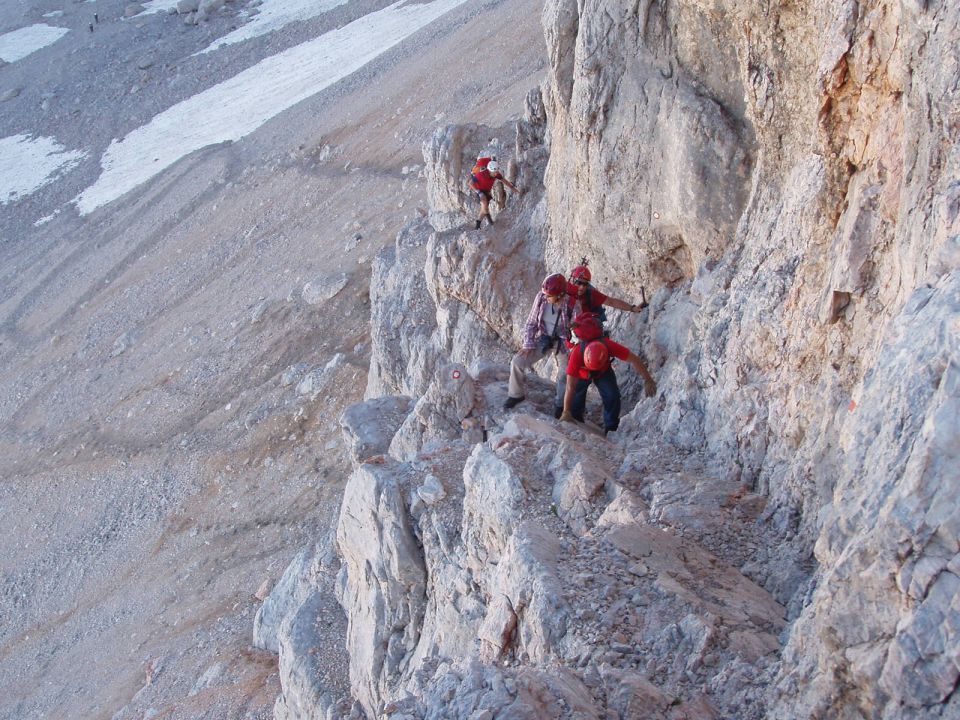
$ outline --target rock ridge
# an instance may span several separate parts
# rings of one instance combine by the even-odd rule
[[[960,368],[960,153],[957,149],[960,9],[946,4],[825,0],[801,6],[683,0],[678,3],[547,0],[542,17],[551,67],[516,125],[441,127],[423,149],[430,209],[376,259],[371,284],[372,354],[365,401],[341,420],[355,456],[337,528],[338,596],[349,663],[352,717],[433,718],[950,718],[960,716],[958,644]],[[517,413],[502,413],[508,359],[519,342],[529,301],[545,272],[570,267],[588,255],[598,288],[630,299],[647,290],[651,308],[636,316],[611,311],[609,328],[646,358],[661,387],[655,398],[641,399],[636,379],[623,372],[626,415],[614,439],[553,421],[550,380],[558,368],[545,361]],[[475,154],[492,139],[524,194],[507,198],[491,228],[467,230],[465,175]],[[310,707],[290,668],[278,707]],[[323,705],[279,717],[338,717],[332,699]]]

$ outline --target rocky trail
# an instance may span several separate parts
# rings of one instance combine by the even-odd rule
[[[433,222],[449,226],[441,231],[414,221],[377,260],[372,285],[385,290],[372,298],[374,354],[365,402],[348,408],[341,421],[355,467],[344,492],[337,532],[293,563],[258,615],[255,643],[280,652],[283,690],[277,717],[343,716],[355,697],[350,717],[470,718],[761,718],[787,620],[787,609],[762,586],[777,564],[779,534],[772,523],[759,521],[767,502],[731,476],[718,475],[704,456],[667,443],[648,422],[660,399],[640,401],[618,431],[604,439],[587,426],[562,423],[552,417],[553,384],[531,378],[525,403],[505,412],[508,353],[491,340],[491,319],[511,308],[509,273],[536,276],[537,270],[503,260],[531,251],[525,226],[536,209],[537,192],[511,200],[492,227],[480,232],[465,230],[457,219],[456,156],[472,152],[475,137],[507,134],[510,130],[451,126],[424,147]],[[350,693],[322,679],[319,667],[336,661],[345,645],[350,668]],[[534,141],[520,156],[525,187],[535,187],[544,160]],[[537,135],[534,116],[516,129],[518,143]],[[444,356],[444,329],[454,356],[475,358],[468,366]],[[405,388],[415,397],[377,392],[376,385]],[[346,613],[346,622],[332,620],[335,596]],[[635,400],[636,382],[625,367],[620,373]],[[591,390],[588,416],[598,412],[598,399]],[[396,335],[402,325],[415,332]]]
[[[0,61],[4,241],[0,245],[0,544],[0,717],[135,720],[516,720],[957,720],[960,716],[960,442],[960,10],[955,3],[880,0],[773,3],[748,0],[525,0],[321,3],[268,0],[136,4],[113,0],[54,7],[49,0],[28,0],[6,14]],[[546,274],[567,271],[587,256],[598,290],[647,310],[610,312],[606,328],[650,367],[659,391],[648,399],[635,372],[620,363],[623,423],[610,437],[552,419],[555,363],[539,364],[522,404],[504,413],[508,361],[520,345],[531,301]],[[479,152],[491,153],[523,192],[498,198],[494,225],[473,230],[477,205],[465,179]],[[54,35],[10,55],[11,34],[42,20]]]
[[[347,583],[340,593],[350,619],[347,637],[354,683],[369,693],[359,698],[371,718],[384,713],[391,717],[764,718],[764,692],[774,670],[786,609],[743,571],[776,558],[776,539],[756,521],[764,500],[721,478],[710,477],[702,460],[643,434],[638,426],[607,440],[532,410],[493,413],[488,419],[496,428],[483,443],[422,436],[422,451],[402,463],[388,454],[394,438],[380,398],[351,408],[342,422],[354,449],[355,471],[347,486],[337,534]],[[451,367],[471,390],[482,392],[487,408],[502,405],[507,368],[487,366],[477,388],[465,368]],[[300,681],[284,685],[286,703],[302,706],[305,689]],[[435,411],[453,410],[464,389],[447,384],[450,402],[434,404]],[[314,651],[337,639],[323,633],[311,635]],[[395,672],[419,689],[405,695]],[[462,662],[437,662],[458,648]],[[403,648],[412,655],[409,666],[396,662]]]
[[[887,443],[846,459],[851,465],[838,473],[809,448],[802,462],[753,466],[781,442],[780,457],[790,457],[795,436],[778,437],[769,427],[786,410],[770,405],[764,380],[750,385],[754,345],[724,345],[733,323],[766,322],[757,308],[784,277],[781,266],[763,276],[766,284],[734,279],[744,251],[705,264],[683,293],[661,285],[641,314],[613,314],[608,329],[643,354],[660,387],[655,397],[643,399],[639,379],[627,366],[617,370],[625,400],[621,429],[607,437],[552,419],[553,383],[531,379],[525,402],[504,412],[509,361],[526,319],[527,303],[546,273],[570,259],[570,248],[556,248],[557,226],[546,217],[557,138],[549,151],[543,88],[528,94],[523,120],[503,126],[452,125],[438,129],[423,148],[427,214],[407,224],[373,262],[371,281],[371,360],[364,402],[347,408],[341,420],[354,469],[346,483],[336,530],[313,550],[314,561],[294,563],[258,615],[258,633],[278,639],[283,693],[275,709],[277,720],[300,718],[569,718],[703,720],[860,717],[837,707],[868,707],[878,678],[891,697],[893,679],[921,672],[924,684],[938,684],[938,664],[921,661],[925,642],[943,648],[938,609],[916,607],[917,618],[885,660],[886,642],[860,628],[882,622],[889,573],[866,547],[843,561],[860,568],[853,583],[849,568],[827,581],[868,613],[854,620],[837,596],[827,596],[816,560],[858,519],[857,478],[904,462],[906,436],[889,424],[902,395],[887,393],[903,361],[905,336],[894,331],[891,346],[846,412],[865,406],[843,431],[843,442],[852,447],[878,430],[856,424],[882,415]],[[464,217],[463,169],[492,139],[523,194],[508,197],[493,226],[477,232]],[[812,553],[809,517],[778,496],[807,471],[853,495]],[[945,279],[910,308],[908,325],[931,312],[931,356],[944,352],[943,314],[956,305]],[[309,671],[314,656],[341,657],[336,646],[347,648],[350,693],[326,685]],[[334,597],[345,615],[317,634],[299,608],[334,607]],[[917,718],[952,718],[956,702],[949,691]],[[901,694],[882,718],[912,717],[916,701]],[[941,391],[916,379],[909,404],[933,402]],[[696,392],[718,392],[724,403],[722,411],[704,405]],[[833,650],[835,632],[857,647],[840,656]],[[918,484],[940,488],[936,463]],[[745,352],[731,368],[710,354]],[[546,358],[537,373],[550,380],[559,369]],[[728,394],[716,386],[723,380],[747,384]],[[883,544],[903,535],[895,526],[884,529]],[[816,608],[828,609],[827,627],[819,627]],[[811,435],[810,442],[829,443],[832,437]],[[798,491],[810,497],[816,490],[800,483]],[[798,702],[798,687],[814,688]],[[836,690],[859,682],[859,692]]]

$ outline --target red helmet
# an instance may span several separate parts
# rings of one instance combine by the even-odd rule
[[[570,276],[571,281],[575,283],[579,281],[590,283],[592,276],[590,270],[585,264],[582,264],[577,266],[571,271]]]
[[[567,284],[564,275],[559,273],[555,273],[546,277],[542,284],[542,290],[546,295],[553,296],[561,296],[565,294],[567,289]]]
[[[581,341],[587,342],[601,337],[603,333],[602,323],[598,314],[593,312],[585,311],[578,314],[574,320],[572,326],[574,332]]]
[[[602,371],[606,370],[609,364],[609,350],[604,342],[596,340],[588,343],[582,352],[584,366],[592,371]]]

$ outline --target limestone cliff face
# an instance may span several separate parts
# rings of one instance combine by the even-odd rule
[[[829,454],[823,435],[833,435],[878,353],[887,323],[898,314],[916,288],[935,281],[955,264],[957,149],[957,11],[946,4],[822,2],[775,7],[744,2],[604,3],[548,3],[543,14],[553,67],[544,94],[551,135],[550,163],[546,180],[552,231],[548,254],[569,265],[582,255],[590,256],[600,283],[633,296],[641,286],[677,288],[670,301],[690,301],[694,356],[685,358],[688,391],[668,393],[670,428],[691,445],[706,442],[740,466],[745,476],[801,509],[818,483],[782,471],[801,454]],[[819,485],[828,497],[831,482]]]
[[[356,457],[338,529],[338,596],[346,615],[353,716],[512,718],[958,718],[960,595],[960,157],[960,7],[954,3],[826,1],[799,3],[548,0],[542,16],[551,68],[516,127],[443,127],[425,148],[430,216],[404,229],[374,265],[370,399],[343,417]],[[530,300],[545,272],[566,270],[586,255],[600,289],[634,303],[645,287],[652,307],[638,316],[610,311],[611,334],[646,356],[660,386],[657,398],[638,401],[637,379],[624,369],[625,417],[615,441],[552,421],[550,385],[534,383],[517,414],[502,413],[507,359],[518,345]],[[477,151],[494,135],[524,196],[511,198],[492,229],[467,231],[465,176]],[[334,698],[301,714],[303,669],[288,661],[283,717],[336,717]],[[273,626],[260,629],[265,644],[278,644]]]
[[[663,361],[662,430],[686,448],[707,448],[714,461],[771,497],[773,514],[799,553],[816,540],[819,585],[788,643],[779,717],[938,716],[943,703],[955,703],[957,634],[930,626],[956,623],[958,609],[940,595],[957,579],[944,563],[957,562],[956,506],[936,494],[960,481],[948,458],[956,457],[958,249],[960,185],[959,7],[946,3],[886,2],[821,2],[781,5],[735,2],[548,3],[543,14],[553,70],[543,90],[551,137],[551,157],[546,179],[552,231],[548,255],[570,264],[582,254],[591,256],[601,283],[634,296],[640,283],[662,289],[653,308],[653,356]],[[796,573],[768,577],[768,587],[785,601],[796,588]]]

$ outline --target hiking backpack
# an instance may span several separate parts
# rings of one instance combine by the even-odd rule
[[[470,187],[475,190],[480,190],[480,175],[487,171],[487,166],[493,158],[491,157],[479,157],[470,174]]]
[[[592,301],[593,286],[587,284],[586,289],[584,294],[582,306],[585,311],[594,312],[597,316],[602,326],[607,320],[604,304],[594,307]]]

